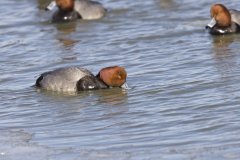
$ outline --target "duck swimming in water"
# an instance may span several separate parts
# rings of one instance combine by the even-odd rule
[[[95,76],[89,71],[86,69],[78,67],[71,67],[61,68],[48,72],[46,72],[40,75],[40,76],[36,81],[35,86],[42,89],[47,90],[62,92],[74,92],[86,90],[100,89],[104,89],[108,88],[115,87],[127,88],[126,81],[127,73],[124,68],[117,66],[111,66],[113,67],[108,67],[101,69],[97,75]]]
[[[58,8],[58,10],[53,14],[52,21],[55,22],[61,22],[74,20],[78,19],[91,20],[99,19],[105,16],[105,15],[107,11],[102,5],[101,3],[95,1],[87,0],[53,0],[46,8],[46,10],[51,10],[57,6]]]
[[[240,32],[240,11],[231,9],[228,10],[224,5],[220,4],[214,4],[211,8],[211,10],[210,11],[212,20],[211,21],[206,27],[206,29],[208,29],[210,34],[222,34],[235,33]]]

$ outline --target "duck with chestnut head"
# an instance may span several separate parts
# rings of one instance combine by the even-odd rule
[[[41,74],[37,80],[36,81],[35,86],[42,89],[47,90],[61,92],[75,92],[79,91],[88,90],[105,89],[114,87],[127,88],[126,81],[127,74],[126,70],[122,67],[116,66],[108,67],[101,69],[97,75],[95,76],[89,71],[86,69],[79,67],[74,67],[76,66],[72,67],[61,68]]]
[[[95,1],[87,0],[53,0],[46,8],[46,10],[52,10],[56,7],[58,7],[58,10],[53,14],[52,21],[55,22],[62,22],[76,20],[76,19],[93,20],[99,19],[104,17],[107,11],[103,6],[101,3]]]
[[[220,4],[213,4],[210,10],[212,20],[210,22],[206,27],[206,29],[208,29],[210,34],[222,34],[235,33],[240,32],[240,11],[231,9],[227,9],[224,5]]]

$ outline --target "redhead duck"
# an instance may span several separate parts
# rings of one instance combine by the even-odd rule
[[[57,11],[53,14],[52,21],[55,22],[69,21],[77,19],[83,19],[88,20],[99,19],[103,17],[106,13],[107,10],[103,7],[101,3],[95,1],[87,0],[53,0],[46,8],[46,10],[52,10],[56,6],[58,7],[58,11]]]
[[[108,67],[101,69],[97,75],[95,76],[89,71],[86,69],[78,67],[70,67],[57,69],[49,72],[46,72],[40,75],[40,76],[36,81],[35,85],[37,88],[41,88],[47,90],[65,92],[74,92],[86,90],[100,89],[104,89],[108,88],[115,87],[127,88],[126,81],[127,74],[124,68],[117,66],[111,66],[113,67]]]
[[[212,20],[211,21],[205,28],[209,30],[209,33],[214,34],[223,34],[240,32],[240,11],[230,9],[229,11],[224,5],[220,4],[214,4],[211,8],[211,10],[210,11]]]

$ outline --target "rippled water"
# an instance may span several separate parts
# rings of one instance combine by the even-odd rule
[[[108,15],[101,20],[91,21],[80,21],[63,24],[53,24],[49,22],[52,13],[43,11],[44,7],[50,0],[10,0],[6,1],[0,0],[1,19],[0,24],[0,49],[1,53],[0,82],[0,159],[9,160],[82,159],[124,159],[128,160],[149,159],[172,159],[183,160],[208,159],[227,160],[240,158],[240,70],[240,35],[214,36],[209,35],[204,29],[205,25],[209,22],[209,7],[217,1],[211,0],[194,1],[188,0],[179,1],[169,0],[126,0],[122,1],[106,0],[100,0],[109,10]],[[68,95],[39,91],[32,87],[38,75],[46,71],[61,67],[79,65],[87,68],[96,74],[100,69],[107,66],[118,65],[125,67],[129,75],[127,81],[131,89],[127,90],[115,89],[84,92],[77,95]],[[239,1],[235,0],[229,1],[219,1],[228,7],[240,9]]]

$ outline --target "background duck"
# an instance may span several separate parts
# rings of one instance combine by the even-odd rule
[[[71,67],[61,68],[48,72],[46,72],[40,75],[40,76],[36,81],[35,85],[37,88],[41,88],[47,90],[55,91],[68,92],[73,92],[85,90],[100,89],[104,89],[112,87],[117,87],[126,88],[126,80],[127,74],[124,68],[117,66],[113,66],[111,67],[107,67],[100,70],[99,73],[95,76],[88,70],[83,68],[77,67]]]
[[[57,11],[53,14],[52,21],[54,22],[69,21],[78,19],[91,20],[99,19],[105,16],[105,15],[107,11],[102,5],[101,3],[95,1],[87,0],[53,0],[46,8],[46,10],[51,10],[57,6],[58,7],[58,11]]]
[[[240,11],[234,10],[232,9],[228,10],[224,5],[220,4],[215,4],[211,7],[210,11],[212,19],[211,21],[206,27],[209,31],[209,33],[214,34],[223,34],[240,32]]]

